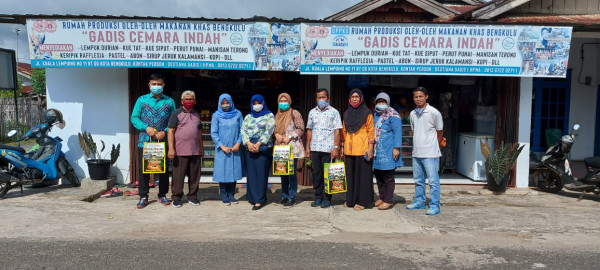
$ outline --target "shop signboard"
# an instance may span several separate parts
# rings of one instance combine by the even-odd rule
[[[299,71],[300,24],[257,22],[162,20],[78,19],[28,19],[27,24],[31,62],[32,67],[99,67],[209,69],[246,70],[276,70]]]
[[[471,75],[494,76],[535,77],[566,77],[571,38],[572,27],[557,27],[535,26],[423,24],[313,23],[302,23],[301,73],[306,74],[411,74],[434,75]]]

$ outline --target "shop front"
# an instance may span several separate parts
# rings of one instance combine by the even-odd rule
[[[47,67],[48,105],[62,110],[69,125],[57,135],[68,138],[67,155],[81,178],[86,174],[84,158],[78,146],[76,134],[84,129],[107,143],[121,143],[122,149],[131,149],[121,155],[116,167],[119,181],[125,182],[134,181],[137,170],[136,152],[137,131],[129,124],[129,116],[136,98],[147,92],[147,78],[150,73],[162,73],[166,78],[165,94],[174,98],[177,105],[182,91],[193,90],[198,98],[196,107],[205,122],[205,157],[203,163],[203,182],[210,181],[212,151],[209,133],[211,113],[216,109],[217,97],[222,93],[231,93],[236,106],[245,114],[249,112],[251,95],[258,94],[265,96],[268,108],[276,109],[276,96],[283,91],[291,94],[294,107],[305,117],[314,104],[314,91],[320,86],[331,90],[332,105],[343,112],[347,103],[347,94],[351,88],[362,88],[368,102],[381,91],[391,94],[393,106],[399,111],[404,120],[402,156],[405,166],[398,169],[397,182],[410,182],[412,144],[407,116],[412,108],[412,90],[417,86],[427,87],[431,93],[429,103],[439,109],[444,118],[444,134],[449,141],[441,160],[443,184],[484,183],[483,163],[477,150],[478,138],[524,142],[528,143],[529,130],[523,131],[523,122],[530,122],[531,102],[523,99],[531,90],[531,76],[561,77],[568,58],[539,61],[534,53],[529,62],[522,59],[527,48],[535,49],[543,41],[538,26],[483,26],[451,25],[320,23],[204,21],[151,20],[59,19],[36,18],[28,20],[32,66]],[[555,28],[555,40],[569,44],[570,27]],[[527,178],[517,174],[515,186],[527,186]],[[527,159],[519,158],[519,164],[525,164]]]

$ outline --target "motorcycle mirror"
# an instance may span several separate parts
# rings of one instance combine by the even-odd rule
[[[573,127],[573,130],[577,131],[580,127],[580,125],[579,124],[575,124]]]
[[[61,129],[64,129],[65,125],[66,127],[66,122],[63,120],[61,121],[56,125]]]
[[[17,134],[17,131],[16,130],[12,130],[8,132],[7,135],[8,137],[12,137]]]

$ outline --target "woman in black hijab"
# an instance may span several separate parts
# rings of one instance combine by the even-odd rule
[[[354,207],[354,210],[362,210],[373,205],[373,182],[372,167],[374,136],[374,124],[372,111],[370,111],[364,101],[363,95],[360,89],[355,88],[350,91],[349,102],[348,108],[344,114],[343,128],[342,132],[346,174],[348,190],[347,188],[345,207]]]

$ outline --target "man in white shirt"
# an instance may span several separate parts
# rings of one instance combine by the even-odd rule
[[[411,129],[413,132],[413,175],[415,183],[415,194],[413,203],[406,206],[408,210],[425,209],[426,196],[425,193],[426,185],[425,178],[429,180],[431,203],[430,201],[429,208],[426,212],[427,215],[436,215],[440,213],[440,182],[438,173],[439,167],[439,158],[441,155],[440,146],[443,134],[443,121],[441,113],[432,106],[427,103],[428,95],[427,89],[423,87],[418,87],[413,90],[413,99],[417,108],[410,112]]]

